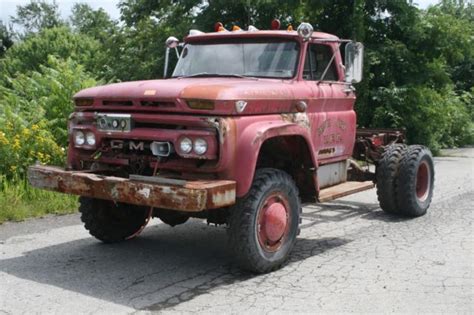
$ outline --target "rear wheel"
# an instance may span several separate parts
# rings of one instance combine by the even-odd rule
[[[149,209],[145,207],[121,203],[114,203],[113,201],[84,197],[79,198],[80,205],[79,210],[81,214],[81,219],[89,233],[96,238],[106,243],[111,243],[125,240],[133,236],[141,230],[147,222]]]
[[[397,192],[399,208],[401,214],[412,217],[417,217],[425,214],[432,200],[434,184],[434,167],[432,155],[429,149],[423,146],[417,145],[409,146],[400,164],[400,168],[397,186]]]
[[[408,146],[401,144],[393,144],[386,148],[377,166],[376,174],[377,194],[380,206],[385,213],[398,214],[400,213],[398,204],[397,189],[400,163]]]
[[[294,245],[299,229],[298,229],[301,207],[297,188],[291,177],[283,171],[268,168],[257,170],[253,184],[248,194],[233,207],[230,214],[228,231],[230,246],[237,260],[244,269],[254,272],[263,273],[278,269],[287,259]]]

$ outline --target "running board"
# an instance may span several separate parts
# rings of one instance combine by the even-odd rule
[[[349,181],[337,185],[325,188],[320,190],[319,195],[319,202],[326,202],[356,193],[367,190],[371,189],[376,185],[371,181],[358,182],[356,181]]]

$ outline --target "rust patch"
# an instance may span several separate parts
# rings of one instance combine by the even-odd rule
[[[33,166],[28,169],[28,178],[31,185],[38,188],[72,194],[127,203],[182,211],[197,212],[209,209],[216,209],[234,204],[236,197],[236,182],[224,180],[202,181],[187,181],[183,186],[177,186],[136,181],[123,178],[73,171],[66,171],[62,168],[46,166]]]
[[[188,86],[183,89],[180,97],[187,99],[191,98],[192,99],[200,99],[215,100],[219,98],[220,93],[224,90],[228,89],[231,86],[225,85],[220,85],[216,84],[204,85],[195,84],[195,85]]]
[[[307,113],[291,113],[289,114],[280,114],[281,117],[283,121],[294,123],[308,129],[310,128],[310,122]]]

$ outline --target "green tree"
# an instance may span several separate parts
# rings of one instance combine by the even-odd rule
[[[107,38],[110,31],[115,27],[115,23],[111,19],[109,15],[101,8],[97,10],[92,9],[88,4],[81,3],[74,4],[70,18],[71,24],[74,30],[100,40],[103,41]]]
[[[14,78],[18,74],[26,74],[35,71],[39,71],[42,65],[47,65],[49,56],[55,56],[60,59],[64,60],[69,58],[83,65],[89,72],[100,76],[101,70],[105,67],[102,63],[103,53],[100,43],[96,40],[84,34],[75,34],[67,27],[57,27],[55,28],[45,29],[36,34],[32,34],[22,41],[17,43],[8,49],[3,59],[0,59],[0,85],[7,82],[6,77]]]
[[[13,38],[12,33],[5,24],[4,24],[2,20],[0,20],[0,59],[4,55],[7,50],[13,45]]]
[[[11,21],[22,28],[26,34],[39,31],[46,28],[52,28],[64,24],[60,17],[58,7],[55,1],[51,3],[41,0],[31,0],[31,2],[23,6],[17,6],[16,16],[11,17]]]

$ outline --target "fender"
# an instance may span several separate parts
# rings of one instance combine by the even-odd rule
[[[271,138],[283,136],[301,136],[305,141],[310,152],[313,165],[317,165],[314,146],[311,140],[311,128],[308,120],[306,114],[299,113],[297,114],[282,114],[277,116],[273,115],[265,117],[260,116],[246,117],[241,117],[235,120],[235,127],[237,132],[236,143],[234,143],[234,153],[228,166],[233,165],[232,167],[226,167],[223,178],[231,178],[237,181],[237,196],[242,198],[249,190],[252,183],[261,146],[267,140]]]

